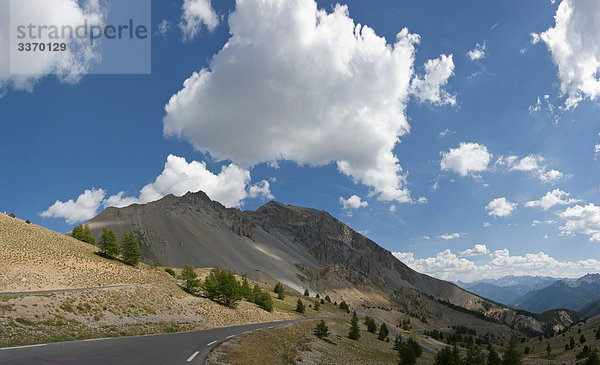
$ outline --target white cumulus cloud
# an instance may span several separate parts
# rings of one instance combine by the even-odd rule
[[[63,218],[70,224],[91,219],[95,216],[100,207],[124,207],[133,204],[142,204],[158,200],[169,194],[180,196],[190,192],[204,191],[211,199],[219,202],[228,207],[238,207],[243,205],[245,199],[250,198],[273,199],[269,182],[264,180],[252,185],[250,172],[232,164],[227,165],[222,167],[220,172],[216,174],[208,170],[205,162],[192,161],[188,163],[185,158],[172,155],[169,155],[163,171],[153,182],[144,186],[137,196],[128,196],[122,191],[105,199],[106,191],[102,189],[86,190],[76,201],[70,200],[65,203],[58,201],[41,215],[44,217]]]
[[[596,0],[563,0],[558,7],[555,17],[555,25],[540,34],[532,34],[532,43],[543,41],[552,55],[553,60],[558,68],[558,74],[561,84],[561,92],[567,96],[565,104],[567,108],[576,107],[580,101],[587,97],[594,101],[600,93],[600,33],[597,26],[600,22],[600,3]]]
[[[509,201],[504,197],[500,197],[502,198],[497,198],[491,201],[485,208],[490,216],[505,217],[510,216],[517,205],[517,203],[513,203]]]
[[[343,208],[347,210],[352,209],[358,209],[362,207],[366,207],[368,206],[368,202],[362,200],[359,196],[355,195],[353,195],[347,199],[345,199],[342,197],[339,198],[340,204],[342,204]]]
[[[209,31],[213,31],[219,24],[219,17],[212,7],[211,0],[184,0],[182,8],[183,12],[180,23],[179,25],[183,33],[185,40],[190,40],[196,37],[200,31],[203,25],[205,25]]]
[[[92,219],[97,213],[99,208],[104,200],[106,193],[106,191],[102,189],[92,189],[90,190],[85,190],[75,201],[71,199],[65,202],[57,201],[45,211],[41,213],[41,216],[47,218],[58,218],[65,219],[67,223],[71,224]]]
[[[430,60],[425,64],[425,75],[422,77],[415,77],[412,81],[411,85],[412,93],[422,102],[430,102],[437,105],[442,105],[446,104],[453,105],[457,105],[456,97],[442,88],[446,85],[449,78],[454,75],[454,65],[452,55],[441,55],[441,57],[436,59]]]
[[[467,55],[471,61],[482,59],[486,57],[486,52],[487,46],[485,42],[482,44],[477,43],[475,47],[471,50],[467,52]]]
[[[461,142],[458,148],[452,148],[447,152],[441,152],[442,158],[440,165],[442,170],[448,170],[453,171],[462,176],[466,176],[475,173],[481,172],[487,170],[490,161],[493,156],[488,151],[486,146],[475,143],[471,143]]]
[[[562,212],[559,213],[559,217],[564,220],[564,225],[560,227],[561,233],[565,235],[572,235],[576,233],[586,234],[590,236],[589,240],[593,242],[600,242],[600,206],[590,203],[585,206],[578,205],[566,209]]]
[[[465,257],[470,257],[483,255],[491,253],[490,252],[485,244],[474,244],[476,245],[472,248],[466,249],[467,250],[461,252],[460,254]]]
[[[575,199],[569,199],[570,194],[558,189],[552,191],[548,191],[540,200],[526,202],[525,205],[527,207],[540,207],[544,210],[547,210],[551,208],[556,205],[567,205],[576,203],[581,202],[581,200]]]
[[[509,171],[516,171],[527,172],[534,175],[541,181],[545,183],[553,183],[564,177],[563,173],[554,169],[549,169],[543,156],[534,154],[530,154],[530,155],[520,158],[514,155],[505,156],[501,156],[497,159],[495,164],[508,170]]]
[[[591,272],[597,272],[600,265],[600,261],[596,259],[590,259],[574,261],[561,261],[548,255],[543,252],[526,254],[522,256],[512,256],[507,249],[497,250],[490,253],[482,253],[476,262],[453,253],[449,248],[432,257],[417,259],[412,252],[393,252],[395,257],[417,271],[445,280],[461,281],[468,282],[483,279],[496,279],[508,275],[523,276],[521,275],[538,276],[565,277],[573,278],[580,277]],[[480,252],[487,251],[487,247],[479,247]]]
[[[209,154],[217,160],[229,160],[245,168],[261,163],[282,160],[290,160],[302,165],[321,166],[335,161],[340,172],[371,188],[381,201],[412,202],[406,183],[406,175],[393,151],[400,138],[411,130],[405,115],[406,106],[413,92],[418,92],[417,99],[434,103],[450,103],[449,95],[440,89],[451,75],[451,56],[443,56],[426,64],[425,76],[415,79],[414,64],[415,46],[421,38],[405,29],[398,33],[394,43],[390,44],[367,25],[355,24],[346,6],[336,5],[331,12],[318,9],[315,0],[280,1],[272,0],[237,1],[235,10],[229,16],[230,37],[227,43],[212,59],[209,67],[196,72],[184,82],[184,86],[168,103],[164,120],[164,135],[188,140],[196,149]]]

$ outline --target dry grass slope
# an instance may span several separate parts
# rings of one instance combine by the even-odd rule
[[[0,214],[0,292],[17,292],[92,287],[127,284],[172,283],[173,279],[168,274],[153,269],[147,265],[142,264],[137,268],[130,267],[117,262],[104,259],[95,254],[97,250],[94,246],[81,242],[70,237],[32,224],[28,224],[19,219]]]

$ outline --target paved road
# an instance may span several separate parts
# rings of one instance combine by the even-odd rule
[[[208,330],[183,333],[90,340],[56,343],[26,347],[6,348],[0,349],[0,364],[20,365],[51,364],[70,365],[139,364],[202,364],[211,347],[222,341],[247,332],[294,323],[303,320],[293,320],[210,329]]]

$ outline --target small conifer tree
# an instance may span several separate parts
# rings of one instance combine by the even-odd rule
[[[358,340],[360,337],[360,330],[358,324],[358,318],[356,313],[354,310],[353,315],[351,321],[351,325],[348,337],[353,340]]]

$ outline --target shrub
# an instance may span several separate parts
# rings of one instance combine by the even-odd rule
[[[273,300],[270,294],[265,291],[262,291],[258,296],[255,302],[255,303],[263,309],[269,312],[273,312]]]
[[[166,267],[168,268],[165,268],[165,272],[166,272],[171,275],[171,276],[176,277],[176,274],[174,270],[170,268]]]
[[[9,217],[14,218],[16,218],[16,215],[13,213],[12,212],[9,216]]]

